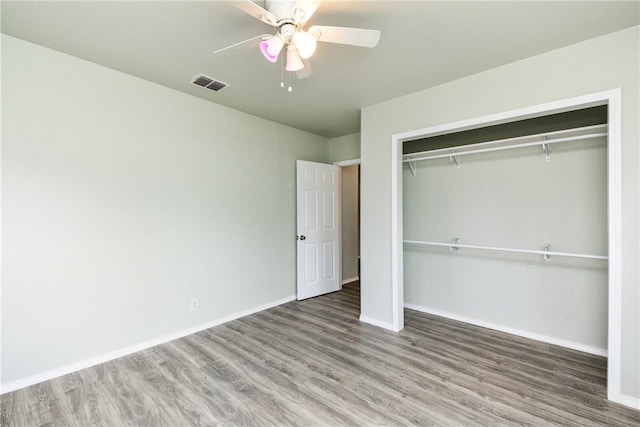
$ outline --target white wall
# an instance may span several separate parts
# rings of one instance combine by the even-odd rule
[[[391,323],[391,136],[397,133],[477,117],[616,88],[622,88],[622,187],[623,207],[622,230],[622,291],[623,295],[622,320],[622,394],[633,399],[640,399],[640,318],[639,287],[640,277],[638,267],[640,235],[639,192],[638,188],[640,163],[639,137],[639,67],[640,59],[639,26],[573,45],[363,109],[361,136],[361,234],[361,273],[362,315],[381,322]]]
[[[358,277],[359,237],[359,165],[341,167],[341,223],[342,231],[341,235],[342,241],[342,281],[351,280]]]
[[[328,140],[223,107],[60,53],[2,35],[2,384],[14,382],[118,349],[198,325],[295,295],[295,159],[328,162]],[[199,296],[201,310],[190,312],[190,298]]]

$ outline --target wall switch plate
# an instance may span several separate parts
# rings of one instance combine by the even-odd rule
[[[200,298],[196,297],[192,299],[190,305],[191,311],[194,311],[199,310],[199,299]]]

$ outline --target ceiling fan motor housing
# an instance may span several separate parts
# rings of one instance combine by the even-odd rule
[[[289,43],[293,35],[298,31],[299,27],[295,24],[293,20],[289,19],[278,20],[278,31],[281,37],[288,43]]]

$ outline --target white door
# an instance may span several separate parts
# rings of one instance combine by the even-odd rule
[[[340,167],[332,165],[297,160],[297,299],[300,300],[336,291],[341,290],[340,217]]]

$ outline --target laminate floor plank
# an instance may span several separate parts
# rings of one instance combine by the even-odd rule
[[[457,355],[453,352],[449,352],[438,359],[433,359],[428,351],[422,359],[406,359],[407,355],[402,353],[396,346],[393,359],[401,362],[401,366],[407,366],[418,365],[419,384],[434,383],[434,380],[442,382],[456,383],[452,379],[453,374],[460,378],[462,371],[479,371],[481,380],[485,380],[486,373],[495,368],[496,364],[489,366],[484,366],[479,369],[475,365],[484,364],[483,358],[475,360],[463,360],[455,361]],[[500,381],[500,386],[493,395],[499,399],[503,394],[504,381]],[[375,339],[375,335],[371,335],[365,340],[371,347]],[[486,382],[484,384],[485,391],[481,396],[489,395],[487,388],[490,384]],[[384,347],[378,347],[379,357],[383,357]],[[427,373],[437,376],[435,378],[428,378],[423,376]],[[566,422],[565,418],[559,417],[558,422]],[[523,412],[525,413],[529,412],[525,405]],[[420,364],[421,360],[429,362]],[[365,373],[365,375],[370,375],[370,373]],[[412,349],[413,353],[417,350]],[[549,407],[544,409],[548,411]],[[457,365],[458,369],[454,369]],[[474,404],[472,400],[470,404]]]
[[[437,370],[433,370],[429,369],[429,365],[425,365],[419,369],[421,375],[431,370],[433,374],[438,376],[437,380],[447,380],[452,375],[454,371],[451,371],[447,374],[443,374]],[[397,376],[400,371],[394,371],[396,368],[400,370],[404,373],[407,373],[402,370],[403,360],[400,366],[390,365],[385,367],[385,369],[374,368],[374,372],[376,371],[383,372],[388,371],[392,377]],[[383,348],[378,348],[379,353],[377,355],[377,363],[381,363],[382,359],[389,356]],[[420,386],[424,384],[433,383],[433,378],[427,379],[430,381],[421,381],[427,378],[421,378],[416,385]],[[400,355],[398,352],[394,352],[393,356],[388,360],[400,361]],[[334,347],[336,346],[332,343],[326,347]],[[363,341],[372,341],[371,337]],[[367,352],[367,354],[371,354],[371,347]],[[340,339],[347,340],[347,338],[343,337]],[[367,375],[371,375],[370,371]],[[404,366],[410,366],[409,364]]]
[[[212,387],[206,375],[197,367],[183,361],[180,353],[172,345],[166,344],[150,349],[151,362],[154,367],[162,376],[153,382],[155,389],[165,396],[164,404],[178,411],[181,416],[189,421],[188,425],[200,425],[239,424],[233,420],[242,418],[241,414],[235,410],[235,406],[229,404],[227,400],[218,399],[211,391]]]
[[[428,389],[428,385],[436,385],[430,395],[421,397],[430,402],[436,402],[439,408],[450,406],[456,402],[463,403],[462,407],[457,407],[450,412],[462,416],[465,405],[473,408],[473,415],[469,415],[475,423],[482,422],[480,415],[483,411],[488,411],[487,416],[491,417],[484,423],[495,422],[494,417],[497,404],[494,403],[493,408],[485,406],[482,400],[464,390],[457,389],[449,382],[456,371],[445,366],[434,364],[420,364],[416,365],[415,360],[405,360],[400,351],[395,351],[393,355],[387,359],[396,363],[386,365],[383,369],[376,367],[360,373],[365,377],[376,376],[379,381],[383,380],[394,383],[395,378],[402,378],[404,386],[411,384],[417,389],[403,390],[407,395],[420,397],[421,393]],[[376,363],[380,363],[385,357],[389,356],[383,347],[374,348],[371,344],[374,340],[373,334],[363,341],[363,345],[368,345],[366,361],[373,362],[372,355],[376,355]],[[441,382],[448,382],[452,385],[445,389],[438,387]],[[441,397],[453,393],[454,397],[444,401],[440,401]],[[464,419],[459,421],[468,423],[470,419]],[[388,375],[388,378],[378,378],[382,375]],[[508,416],[504,414],[500,419],[504,419]],[[333,344],[325,347],[334,348]],[[348,339],[342,336],[343,341]],[[408,369],[414,366],[414,370]]]
[[[214,424],[221,422],[212,409],[211,411],[209,402],[203,402],[200,398],[201,394],[192,392],[188,387],[188,382],[176,382],[171,377],[171,372],[165,371],[166,362],[153,363],[155,354],[162,351],[166,345],[159,345],[146,352],[139,353],[129,358],[125,364],[130,371],[138,374],[139,393],[150,396],[157,407],[161,408],[163,417],[172,425],[179,424],[185,420],[191,425]],[[180,361],[181,366],[185,365]]]
[[[300,405],[306,402],[295,384],[288,381],[278,372],[261,365],[259,355],[253,352],[240,352],[233,349],[233,343],[229,343],[224,340],[212,339],[209,334],[199,333],[197,337],[200,345],[206,347],[214,359],[222,363],[224,373],[231,378],[233,383],[245,393],[253,406],[258,406],[263,409],[272,408],[267,414],[279,414],[281,424],[296,425],[302,421],[307,408]],[[279,394],[273,394],[271,390],[280,390]],[[316,415],[310,412],[306,416],[312,417]],[[269,422],[274,423],[279,420],[274,419]]]
[[[240,358],[245,360],[241,367],[244,376],[250,380],[259,390],[263,391],[275,389],[282,390],[276,401],[270,402],[284,420],[288,420],[291,424],[298,425],[305,419],[315,419],[314,424],[325,424],[352,425],[355,420],[348,414],[334,410],[332,404],[340,402],[325,402],[325,404],[319,404],[317,397],[304,391],[311,380],[306,378],[287,375],[287,365],[276,364],[266,352],[259,348],[251,345],[244,339],[240,342],[228,339],[220,335],[220,330],[215,333],[211,333],[206,336],[223,357],[233,360]]]
[[[204,347],[196,340],[198,333],[181,340],[188,345],[191,351],[200,353],[199,358],[208,360],[200,369],[203,376],[203,381],[208,385],[207,390],[214,406],[213,407],[220,415],[223,425],[273,425],[276,417],[271,413],[268,399],[254,385],[250,383],[234,365],[215,356],[210,349]],[[290,424],[283,421],[282,424]]]
[[[272,340],[263,340],[256,339],[234,328],[225,328],[221,336],[229,338],[231,342],[237,342],[242,351],[262,351],[265,366],[272,367],[283,373],[294,383],[299,384],[301,395],[304,399],[301,403],[312,406],[315,411],[326,411],[326,408],[341,407],[344,412],[349,414],[350,420],[338,420],[334,414],[327,420],[350,425],[361,423],[372,425],[397,425],[402,424],[402,420],[394,417],[393,413],[380,410],[376,403],[371,401],[370,396],[358,394],[352,391],[362,386],[362,382],[353,380],[353,375],[345,371],[340,371],[335,367],[314,361],[306,354],[297,352],[285,343],[276,342]]]
[[[451,402],[442,399],[442,390],[436,388],[435,393],[427,397],[426,393],[432,384],[438,384],[443,377],[439,376],[438,381],[426,381],[414,386],[413,390],[398,385],[397,381],[403,381],[409,373],[405,372],[398,373],[392,370],[381,370],[373,366],[370,359],[362,360],[362,362],[356,362],[344,355],[335,358],[330,354],[324,354],[317,348],[313,348],[304,356],[304,360],[312,360],[315,356],[321,362],[329,357],[333,360],[340,360],[340,364],[335,365],[333,375],[343,379],[356,378],[365,378],[362,382],[362,388],[370,391],[380,399],[374,398],[370,401],[380,400],[386,402],[396,399],[398,404],[414,411],[413,419],[419,419],[421,414],[427,417],[422,424],[431,422],[441,424],[449,423],[458,424],[470,421],[467,417],[463,417],[461,411],[452,411],[448,418],[438,419],[438,415],[442,415],[442,407],[451,406]],[[435,412],[429,412],[432,405],[439,410]],[[311,347],[307,344],[295,346],[300,348]],[[477,413],[473,417],[477,422]],[[350,384],[345,384],[348,388]]]
[[[0,425],[5,426],[311,426],[467,426],[474,425],[501,426],[640,426],[640,412],[606,401],[606,359],[411,310],[405,310],[405,329],[397,334],[359,322],[359,283],[345,285],[342,291],[307,300],[288,303],[115,360],[0,396]]]
[[[426,405],[415,406],[405,399],[405,394],[395,388],[390,388],[382,381],[369,381],[363,370],[346,361],[335,358],[331,359],[325,354],[317,349],[295,340],[281,339],[273,335],[263,341],[258,334],[256,339],[266,346],[273,342],[278,352],[284,354],[288,359],[303,361],[308,364],[309,371],[318,374],[324,375],[329,378],[340,378],[343,383],[347,383],[345,389],[358,390],[360,395],[365,401],[377,403],[380,408],[392,409],[391,414],[401,410],[405,419],[415,421],[408,424],[426,425],[431,417],[427,417],[428,409]],[[246,330],[237,326],[238,325],[228,326],[235,329],[242,335],[247,336]],[[349,383],[349,378],[360,378],[360,382]],[[443,418],[440,424],[450,421],[455,417]],[[327,360],[331,360],[332,364],[327,364]],[[390,408],[383,408],[387,403]],[[395,401],[402,402],[398,406]],[[357,410],[351,407],[351,411]]]

